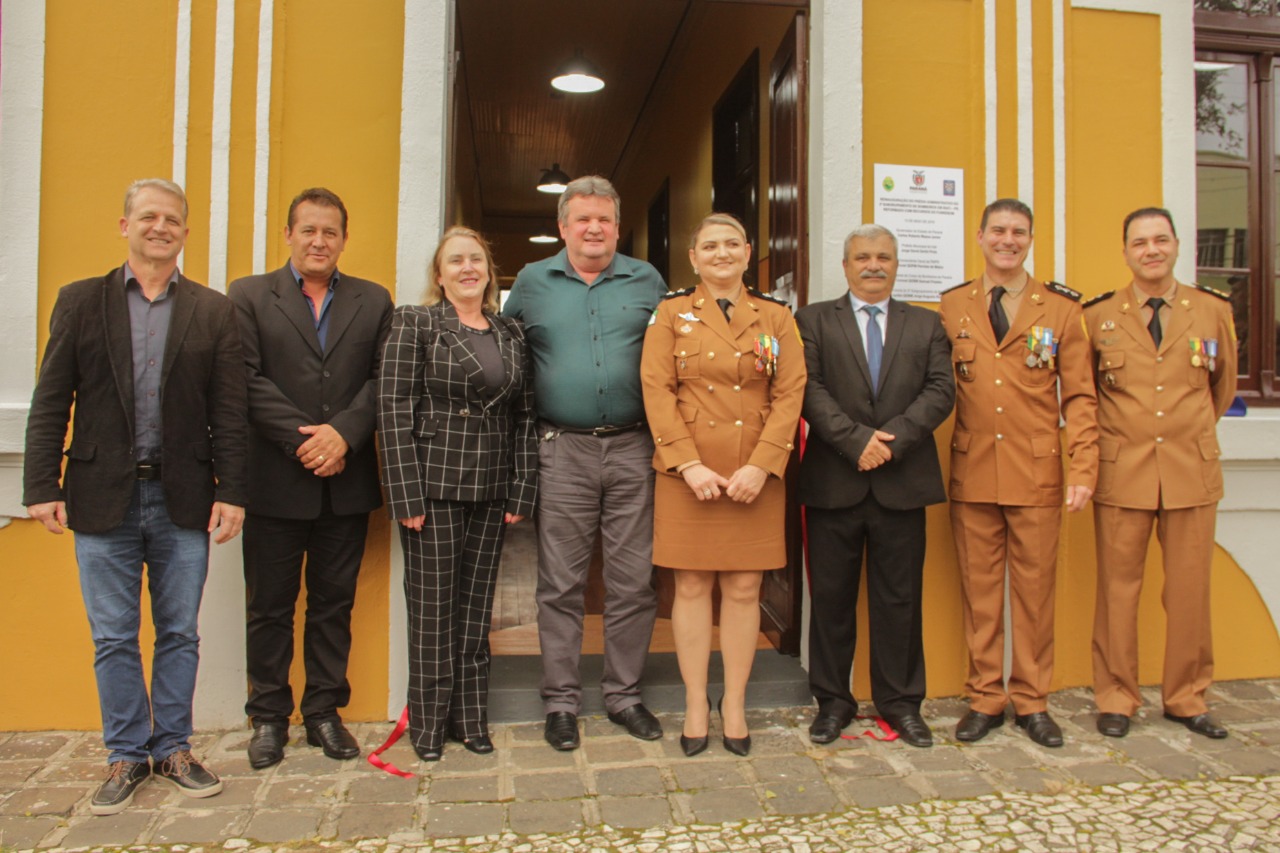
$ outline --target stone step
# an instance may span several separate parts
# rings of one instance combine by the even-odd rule
[[[493,723],[539,722],[545,715],[539,693],[542,669],[539,656],[494,656],[491,665],[489,704],[489,720]],[[807,677],[798,657],[781,654],[773,650],[757,651],[748,688],[747,704],[749,708],[804,706],[812,703]],[[648,657],[643,685],[643,697],[646,707],[655,712],[681,712],[684,708],[684,691],[675,653],[651,653]],[[602,655],[582,655],[580,668],[584,690],[582,715],[601,715],[605,713],[600,686],[603,664]],[[712,653],[709,671],[710,694],[713,701],[723,693],[723,668],[719,653]]]

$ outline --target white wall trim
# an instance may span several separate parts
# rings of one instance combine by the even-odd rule
[[[171,172],[173,181],[186,189],[189,122],[192,0],[179,0],[175,46],[174,89],[174,109],[172,143],[173,147]]]
[[[996,0],[984,0],[984,101],[985,111],[984,134],[985,160],[985,178],[984,205],[998,197],[998,89],[996,65],[998,49],[996,37]]]
[[[396,297],[399,304],[418,303],[426,288],[428,264],[442,230],[446,194],[445,173],[449,135],[454,59],[454,0],[405,0],[396,265]],[[407,624],[403,584],[403,560],[397,526],[391,525],[388,650],[388,720],[397,720],[407,697]]]
[[[1016,56],[1017,80],[1018,196],[1034,211],[1036,207],[1035,200],[1035,130],[1034,100],[1032,7],[1031,0],[1016,0]],[[1035,246],[1034,241],[1029,250],[1026,262],[1028,269],[1035,269]]]
[[[214,68],[211,140],[209,231],[209,255],[207,282],[210,287],[225,293],[226,287],[229,222],[231,110],[231,94],[235,40],[235,0],[218,0],[216,10]]]
[[[0,297],[5,309],[0,314],[0,337],[5,343],[5,358],[0,360],[0,515],[23,517],[21,456],[24,446],[25,426],[35,379],[37,353],[39,252],[46,11],[44,0],[4,4],[0,35],[0,235]]]
[[[271,136],[270,131],[274,26],[274,0],[260,0],[257,62],[253,212],[252,272],[259,275],[266,271]]]
[[[1054,200],[1053,209],[1054,235],[1054,273],[1057,281],[1068,282],[1067,263],[1067,238],[1066,215],[1067,200],[1066,183],[1066,123],[1065,88],[1065,0],[1053,0],[1052,23],[1053,79],[1052,83],[1053,115]]]
[[[1195,281],[1195,237],[1197,233],[1194,44],[1194,12],[1191,2],[1160,4],[1163,165],[1163,205],[1173,213],[1183,235],[1184,248],[1176,265],[1175,274],[1181,281]],[[1280,615],[1280,610],[1273,609],[1273,613]]]
[[[1180,3],[1167,0],[1072,0],[1072,7],[1076,9],[1086,9],[1154,14],[1158,15],[1173,6]],[[1191,11],[1191,2],[1186,2],[1187,10]]]
[[[852,228],[863,222],[863,121],[864,101],[862,63],[864,29],[862,0],[816,0],[811,5],[808,102],[809,124],[808,206],[809,232],[809,302],[832,299],[848,290],[840,264],[844,238]]]

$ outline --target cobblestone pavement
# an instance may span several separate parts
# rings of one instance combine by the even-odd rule
[[[496,754],[476,757],[453,743],[439,764],[421,766],[403,741],[383,756],[418,775],[408,780],[381,773],[362,759],[336,763],[305,744],[298,726],[282,763],[263,772],[249,769],[244,752],[249,732],[201,733],[193,746],[227,782],[222,795],[190,801],[154,778],[140,790],[131,808],[113,817],[92,817],[87,803],[103,774],[103,753],[97,733],[0,733],[0,847],[7,849],[113,848],[191,850],[311,849],[536,851],[899,850],[1280,850],[1280,680],[1220,683],[1210,699],[1214,712],[1231,730],[1231,738],[1212,742],[1160,717],[1158,691],[1146,692],[1146,706],[1126,739],[1105,739],[1096,733],[1090,694],[1084,690],[1061,691],[1050,701],[1068,739],[1064,749],[1041,749],[1010,724],[975,745],[959,745],[952,730],[965,705],[958,699],[930,700],[923,709],[938,742],[931,750],[861,738],[819,747],[807,741],[808,708],[759,711],[752,715],[753,749],[749,759],[731,757],[717,744],[692,760],[679,753],[679,717],[663,716],[668,735],[657,742],[638,742],[601,717],[583,718],[583,749],[556,753],[542,743],[540,723],[495,727]],[[367,749],[380,743],[391,726],[368,724],[352,727]]]

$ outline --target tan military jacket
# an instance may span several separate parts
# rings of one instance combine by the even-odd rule
[[[1066,483],[1093,488],[1097,473],[1097,404],[1078,294],[1062,285],[1029,280],[1018,312],[1002,345],[995,342],[980,278],[943,292],[939,314],[950,338],[957,390],[956,419],[951,445],[950,499],[1018,506],[1051,506],[1064,501],[1060,413],[1066,424],[1066,447],[1071,461]],[[1034,332],[1048,330],[1057,355],[1049,356],[1041,340],[1028,342]]]
[[[1210,289],[1179,284],[1158,352],[1139,310],[1146,299],[1131,286],[1098,296],[1085,304],[1084,315],[1091,344],[1098,397],[1099,446],[1100,462],[1095,502],[1137,509],[1177,509],[1214,503],[1224,495],[1216,423],[1235,397],[1238,351],[1229,299]],[[1205,351],[1216,346],[1216,357]]]
[[[750,462],[781,478],[790,458],[802,405],[806,374],[803,346],[788,306],[748,291],[736,303],[731,322],[726,320],[710,292],[703,285],[671,294],[659,304],[645,338],[641,367],[646,413],[656,446],[654,465],[659,472],[668,472],[687,462],[697,460],[726,477]],[[762,335],[778,342],[770,377],[766,356],[757,370],[756,344]]]

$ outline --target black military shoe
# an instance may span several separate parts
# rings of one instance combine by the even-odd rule
[[[1118,713],[1099,713],[1097,721],[1098,732],[1107,737],[1122,738],[1128,734],[1130,726],[1130,716]]]
[[[1003,713],[992,715],[970,710],[960,720],[956,729],[956,739],[963,742],[975,742],[981,740],[992,730],[1003,726],[1005,720]]]
[[[1016,725],[1026,730],[1030,738],[1039,745],[1050,748],[1055,748],[1063,746],[1064,741],[1061,729],[1047,712],[1036,712],[1028,715],[1016,715],[1015,720]]]
[[[1228,736],[1228,730],[1220,724],[1207,712],[1191,716],[1178,716],[1165,711],[1164,715],[1166,719],[1185,725],[1190,731],[1212,739],[1222,739]]]

